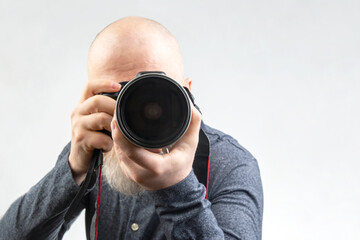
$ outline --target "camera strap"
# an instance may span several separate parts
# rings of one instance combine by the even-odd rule
[[[201,127],[199,134],[199,140],[193,164],[193,168],[194,172],[200,183],[202,183],[206,188],[206,199],[208,199],[209,185],[209,180],[210,158],[210,143],[208,138],[203,129]],[[203,122],[201,124],[203,127]]]
[[[208,199],[209,178],[210,160],[210,143],[208,138],[203,129],[205,123],[201,122],[201,126],[199,134],[199,140],[193,164],[193,170],[199,181],[201,183],[206,187],[206,199]],[[184,87],[184,88],[190,99],[195,108],[201,113],[201,112],[200,108],[196,105],[194,96],[193,95],[187,87]]]

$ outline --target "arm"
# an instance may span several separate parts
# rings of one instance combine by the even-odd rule
[[[167,239],[197,239],[201,240],[210,239],[215,240],[220,239],[224,239],[224,234],[222,230],[218,225],[217,220],[212,211],[210,202],[205,199],[205,187],[199,183],[193,171],[184,180],[177,184],[168,188],[157,191],[149,192],[154,202],[156,211],[160,219],[160,223]]]
[[[225,239],[261,239],[262,233],[263,194],[261,179],[257,162],[249,153],[245,153],[237,150],[237,154],[233,156],[231,163],[227,165],[226,161],[219,163],[214,163],[215,167],[211,170],[217,173],[210,173],[214,177],[211,180],[209,199],[212,204],[211,208],[217,220],[219,227],[224,231]]]
[[[74,219],[68,223],[64,223],[63,216],[68,206],[77,192],[79,187],[73,179],[71,171],[68,164],[69,145],[64,148],[54,168],[41,180],[24,195],[15,201],[9,208],[0,222],[0,239],[45,239],[54,239],[61,238],[64,233],[68,228]],[[84,208],[83,204],[78,210],[78,214]]]
[[[97,131],[104,129],[110,130],[109,126],[114,109],[115,101],[105,96],[98,96],[97,93],[104,92],[114,92],[119,91],[120,85],[112,81],[93,81],[88,83],[81,98],[80,102],[72,113],[72,142],[62,152],[56,165],[41,181],[32,188],[23,196],[13,203],[0,222],[0,239],[61,239],[63,235],[84,207],[85,205],[86,197],[75,212],[74,217],[67,222],[64,222],[63,218],[66,211],[79,189],[78,185],[80,185],[84,178],[94,149],[110,150],[112,146],[111,138],[104,134]]]
[[[212,142],[211,158],[209,184],[209,201],[205,199],[205,187],[198,182],[193,172],[183,181],[169,188],[158,191],[149,192],[155,202],[155,207],[166,235],[170,239],[261,239],[262,218],[263,204],[263,195],[260,174],[257,162],[254,158],[233,139],[227,136],[220,136],[216,134],[211,136]]]

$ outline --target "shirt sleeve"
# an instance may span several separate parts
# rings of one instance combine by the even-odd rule
[[[63,219],[65,213],[80,187],[74,181],[68,162],[68,157],[70,150],[70,144],[68,144],[59,156],[58,160],[54,168],[43,178],[25,194],[16,200],[10,207],[0,221],[0,239],[12,240],[13,239],[61,239],[64,234],[76,217],[69,222],[65,223]],[[83,204],[78,210],[78,215],[84,207]]]
[[[262,226],[263,194],[261,179],[257,161],[253,158],[251,154],[241,147],[230,142],[224,139],[213,145],[212,158],[210,165],[209,186],[209,200],[205,199],[205,195],[206,189],[197,179],[193,171],[189,176],[179,183],[164,190],[149,192],[155,204],[156,211],[159,216],[161,224],[167,239],[229,239],[256,240],[261,239]]]
[[[214,145],[212,153],[213,161],[211,161],[209,184],[209,199],[212,205],[211,209],[218,222],[218,226],[223,230],[226,239],[235,239],[258,240],[262,238],[263,197],[263,190],[259,167],[256,159],[245,149],[230,137],[226,136],[217,141]]]
[[[159,216],[161,224],[167,239],[219,239],[224,239],[223,231],[218,226],[217,221],[211,209],[211,205],[209,201],[205,199],[206,189],[197,179],[193,171],[183,180],[175,185],[162,190],[149,192],[154,202],[156,211]]]

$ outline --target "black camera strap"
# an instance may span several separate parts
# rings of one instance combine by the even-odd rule
[[[206,188],[206,199],[208,199],[209,184],[209,180],[210,158],[210,143],[208,138],[203,129],[201,127],[199,134],[199,140],[193,164],[193,168],[194,172],[200,183],[202,183]]]

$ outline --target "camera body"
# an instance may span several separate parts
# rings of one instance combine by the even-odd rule
[[[189,90],[168,76],[163,72],[139,72],[135,78],[128,82],[119,82],[122,86],[121,91],[114,93],[101,93],[104,95],[112,98],[116,100],[115,116],[120,130],[127,139],[134,144],[145,148],[154,149],[165,148],[172,145],[182,137],[188,129],[191,118],[191,100],[193,103],[193,98]],[[107,134],[111,134],[104,131]]]

